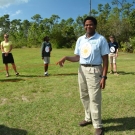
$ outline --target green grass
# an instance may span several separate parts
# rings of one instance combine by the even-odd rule
[[[4,66],[0,57],[1,64],[0,67],[0,135],[93,135],[94,130],[92,125],[82,128],[78,126],[79,122],[84,119],[84,110],[79,97],[78,83],[77,78],[78,63],[66,62],[63,68],[61,68],[55,64],[60,58],[66,55],[73,55],[74,50],[66,49],[53,49],[51,56],[51,63],[49,69],[50,77],[43,77],[43,62],[40,55],[40,48],[33,48],[26,49],[14,49],[13,52],[14,58],[16,63],[17,69],[20,74],[17,78],[10,64],[10,71],[9,69],[10,77],[6,78],[5,73]],[[103,97],[102,104],[102,117],[105,129],[106,129],[106,135],[135,135],[135,106],[134,108],[135,102],[135,69],[134,71],[135,64],[134,60],[135,54],[121,53],[120,53],[117,61],[119,76],[116,76],[108,74],[108,77],[106,87],[102,92]]]

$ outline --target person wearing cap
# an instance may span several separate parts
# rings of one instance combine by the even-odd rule
[[[110,69],[110,71],[111,69],[110,74],[118,75],[117,71],[117,67],[116,60],[118,56],[118,44],[115,40],[115,36],[114,35],[110,35],[109,40],[110,40],[109,45],[110,52],[109,55]]]
[[[83,127],[88,125],[92,123],[95,129],[95,135],[102,135],[104,134],[104,130],[101,118],[101,104],[102,98],[101,89],[104,89],[105,87],[107,77],[108,65],[108,59],[109,49],[108,44],[105,38],[101,35],[96,32],[97,22],[97,20],[93,17],[88,16],[84,20],[84,28],[86,32],[87,33],[83,35],[78,38],[76,44],[74,54],[76,55],[72,56],[65,56],[56,63],[60,65],[61,66],[63,66],[65,61],[77,62],[81,63],[80,64],[78,71],[78,79],[80,95],[80,98],[84,107],[85,113],[85,115],[84,120],[79,123],[79,126]]]
[[[6,77],[9,77],[9,74],[8,63],[11,63],[17,77],[19,75],[18,71],[17,73],[16,65],[15,65],[13,56],[11,50],[12,52],[12,43],[13,42],[9,41],[9,35],[8,34],[4,34],[4,41],[1,42],[1,48],[2,54],[3,64],[5,64],[6,73]]]
[[[48,41],[50,40],[48,36],[46,36],[43,38],[43,42],[41,48],[41,56],[44,61],[44,76],[48,76],[49,75],[48,72],[48,68],[50,61],[50,54],[52,50],[52,47],[50,42]]]

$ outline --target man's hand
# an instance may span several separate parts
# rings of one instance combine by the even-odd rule
[[[103,77],[100,82],[100,88],[103,89],[105,88],[106,81]]]
[[[63,67],[64,63],[66,59],[66,57],[64,57],[55,64],[58,65],[59,63],[60,67]]]

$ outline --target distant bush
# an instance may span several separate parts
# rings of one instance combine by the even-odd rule
[[[121,42],[121,49],[124,53],[125,52],[135,53],[135,36],[134,38],[130,38],[129,41],[130,42],[123,42],[125,43]]]

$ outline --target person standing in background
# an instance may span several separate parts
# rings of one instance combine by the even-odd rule
[[[15,65],[13,56],[11,52],[12,50],[12,43],[13,42],[9,41],[9,35],[8,34],[4,34],[4,41],[1,42],[1,47],[3,62],[3,64],[5,64],[6,73],[6,77],[9,77],[9,74],[8,63],[11,63],[17,77],[19,75],[18,71],[17,73],[16,65]]]
[[[48,76],[49,75],[48,72],[48,68],[50,61],[50,54],[52,50],[52,47],[50,42],[48,41],[50,40],[48,36],[46,36],[43,38],[43,42],[41,48],[41,54],[42,58],[44,61],[44,76]]]
[[[116,60],[118,56],[118,44],[115,40],[115,38],[112,34],[109,38],[110,42],[109,43],[110,52],[109,56],[110,68],[111,72],[110,70],[110,74],[118,75],[117,71],[117,67]]]

